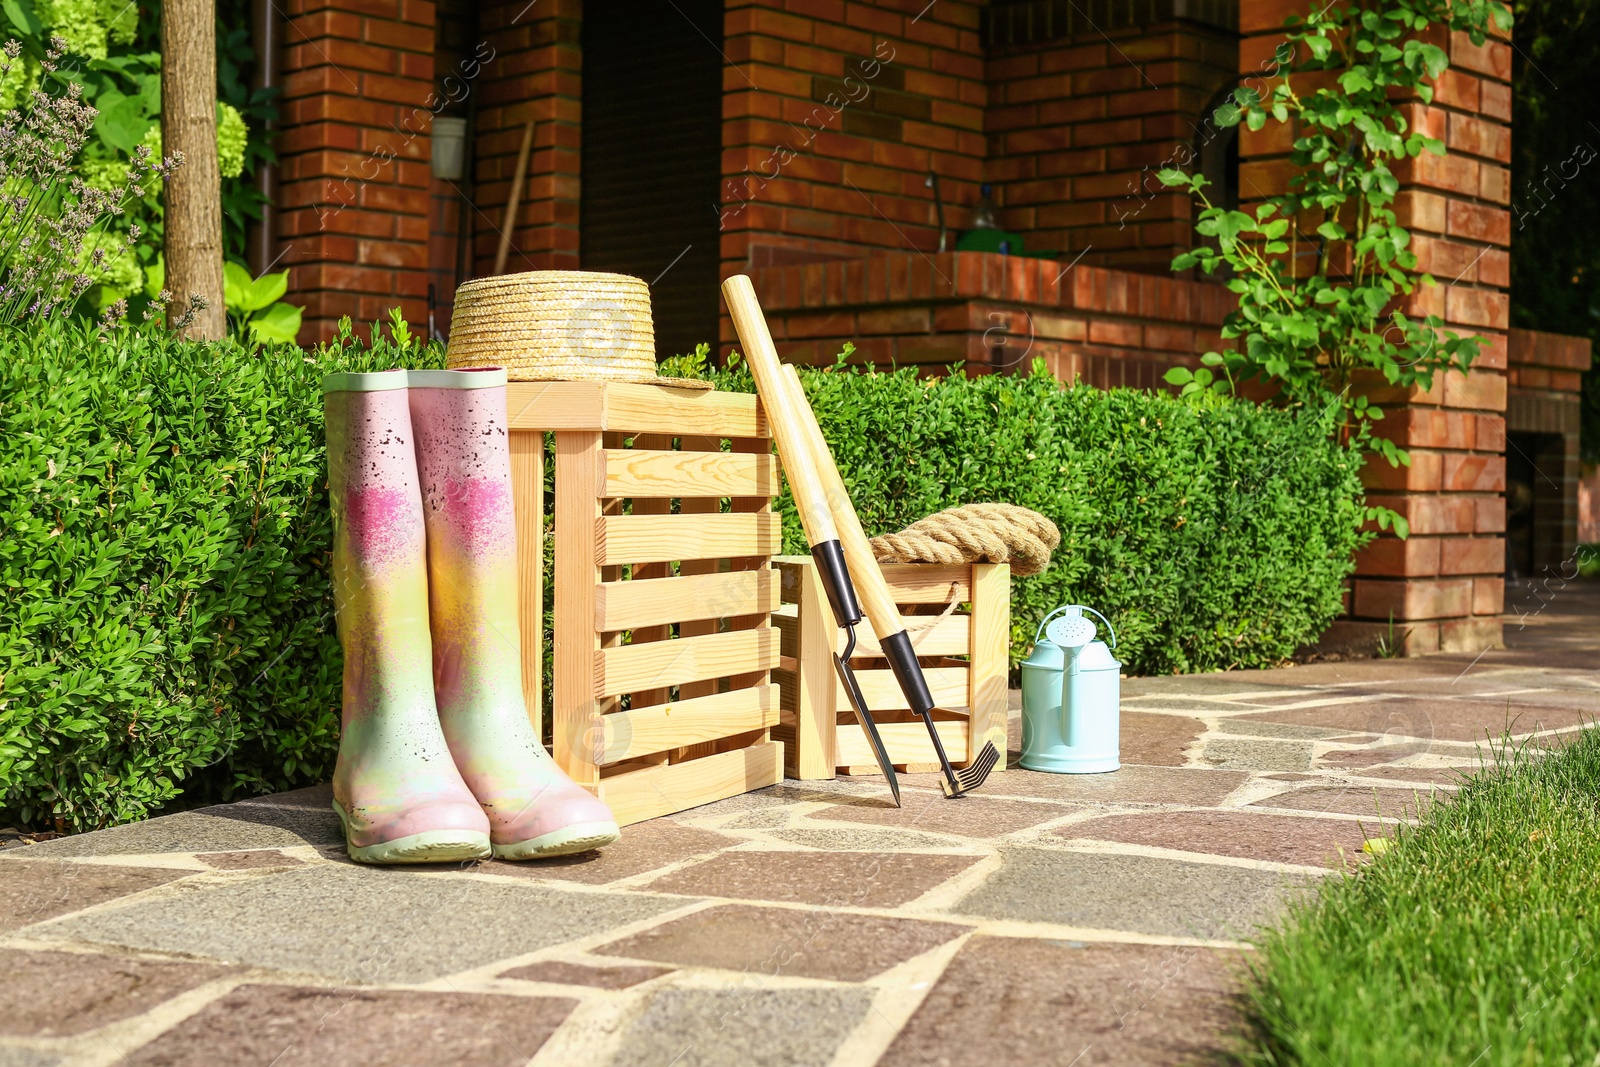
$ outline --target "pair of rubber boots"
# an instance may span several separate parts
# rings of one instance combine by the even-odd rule
[[[519,860],[570,854],[612,843],[620,834],[608,807],[565,775],[546,752],[528,716],[522,692],[515,532],[504,371],[401,371],[331,374],[323,382],[335,547],[332,560],[338,630],[344,653],[342,736],[334,778],[334,801],[353,861],[378,864],[463,861],[488,857]]]

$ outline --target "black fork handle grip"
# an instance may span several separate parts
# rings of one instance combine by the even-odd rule
[[[842,627],[851,627],[860,622],[863,616],[845,561],[840,541],[836,539],[812,545],[811,552],[826,595],[838,624]]]
[[[908,633],[903,630],[896,634],[879,639],[884,656],[888,659],[891,669],[914,712],[925,717],[935,706],[922,669],[916,658]]]

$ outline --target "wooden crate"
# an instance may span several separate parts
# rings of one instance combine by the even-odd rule
[[[763,414],[755,396],[616,383],[510,383],[508,396],[518,531],[524,685],[530,709],[539,709],[544,432],[555,433],[553,756],[571,778],[600,795],[624,825],[775,784],[782,779],[783,745],[770,735],[778,720],[779,691],[769,672],[779,664],[779,636],[770,619],[779,602],[779,579],[770,562],[780,543],[780,521],[769,505],[778,491],[778,467]]]
[[[942,744],[954,764],[965,765],[991,740],[1003,754],[1006,750],[1009,619],[1009,567],[1005,565],[884,564],[885,579],[903,615],[936,704],[946,712],[934,716]],[[880,774],[869,745],[834,670],[831,656],[845,644],[809,556],[781,556],[775,561],[782,575],[782,606],[774,617],[782,634],[782,663],[774,673],[782,692],[780,723],[772,733],[785,743],[787,776],[803,779],[833,778],[836,773]],[[893,764],[909,773],[939,769],[926,726],[914,715],[886,663],[868,622],[856,626],[858,645],[851,662]]]

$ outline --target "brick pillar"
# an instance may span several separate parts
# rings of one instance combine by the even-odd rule
[[[1411,523],[1408,542],[1383,533],[1358,556],[1350,618],[1336,626],[1324,643],[1369,643],[1392,627],[1408,655],[1437,651],[1478,652],[1499,642],[1504,599],[1505,431],[1509,264],[1510,46],[1499,39],[1474,47],[1463,33],[1448,39],[1451,67],[1440,81],[1433,106],[1408,105],[1408,121],[1447,144],[1444,158],[1427,153],[1395,166],[1402,187],[1396,204],[1399,221],[1413,233],[1420,268],[1436,276],[1438,286],[1418,289],[1404,307],[1409,315],[1438,314],[1452,331],[1482,336],[1486,343],[1470,374],[1437,376],[1430,390],[1375,387],[1368,391],[1389,416],[1377,428],[1411,453],[1411,467],[1394,468],[1374,457],[1364,470],[1370,503],[1394,508]],[[1305,0],[1242,0],[1240,71],[1251,76],[1269,68],[1285,15],[1306,12]],[[1240,131],[1241,189],[1283,188],[1287,131],[1271,121],[1261,132]]]
[[[279,236],[290,275],[289,299],[306,307],[300,340],[310,343],[331,336],[341,315],[363,325],[382,318],[396,305],[419,330],[426,319],[429,147],[434,7],[430,0],[363,0],[359,7],[325,0],[290,0],[283,58],[282,117],[277,145],[281,161]]]
[[[576,270],[579,266],[579,218],[581,73],[580,29],[583,10],[581,0],[554,0],[536,5],[518,0],[483,7],[479,27],[494,55],[484,63],[476,122],[475,169],[474,275],[490,273],[502,229],[516,161],[527,120],[535,121],[535,139],[506,269],[508,273],[541,269]]]

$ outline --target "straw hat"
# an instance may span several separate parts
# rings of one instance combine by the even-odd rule
[[[448,368],[504,367],[511,381],[589,380],[635,382],[704,389],[712,388],[707,381],[658,377],[649,290],[641,279],[621,274],[569,271],[536,271],[471,280],[458,287],[446,357]]]

